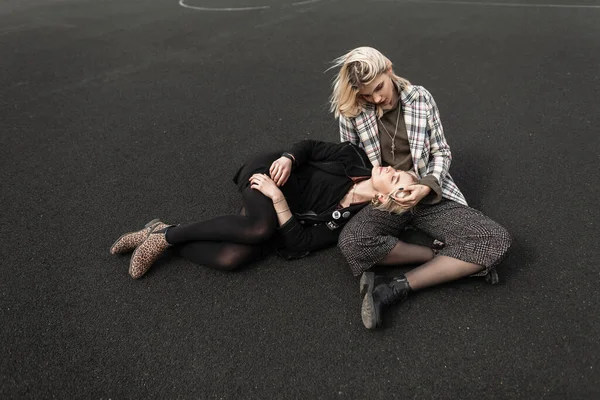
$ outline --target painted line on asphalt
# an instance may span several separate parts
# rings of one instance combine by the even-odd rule
[[[323,0],[306,0],[304,1],[303,1],[292,3],[292,6],[296,6],[315,3],[322,1]]]
[[[192,9],[200,11],[215,11],[226,12],[245,11],[262,10],[271,8],[271,6],[259,6],[237,7],[207,7],[187,5],[184,0],[180,0],[179,3],[180,6],[185,8]],[[298,6],[315,3],[322,1],[323,0],[304,0],[306,1],[293,2],[290,6]]]
[[[180,0],[179,5],[185,8],[197,10],[202,11],[219,11],[223,12],[242,11],[247,11],[267,9],[272,8],[269,6],[260,6],[238,7],[228,7],[218,8],[210,7],[192,6],[185,4],[184,0]]]
[[[517,7],[540,8],[562,8],[585,9],[600,9],[600,5],[577,5],[555,4],[542,4],[510,3],[492,2],[460,1],[456,1],[448,0],[450,1],[436,0],[373,0],[379,2],[386,2],[407,3],[420,4],[418,3],[427,4],[454,5],[465,5],[484,6],[507,7]]]

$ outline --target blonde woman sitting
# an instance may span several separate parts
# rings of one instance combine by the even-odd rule
[[[336,59],[334,65],[340,68],[334,82],[330,109],[339,119],[341,141],[354,143],[364,149],[373,167],[390,165],[396,168],[415,172],[419,183],[405,188],[405,196],[397,199],[401,207],[412,208],[414,212],[398,214],[383,213],[371,208],[363,209],[343,230],[339,239],[339,246],[346,258],[354,275],[361,276],[362,318],[365,327],[372,329],[382,325],[382,309],[404,300],[411,292],[478,273],[489,273],[502,260],[511,243],[511,236],[503,227],[480,212],[470,207],[449,173],[452,155],[443,130],[438,108],[430,92],[395,74],[391,61],[375,48],[359,47]],[[391,277],[376,275],[369,269],[377,264],[401,264],[414,249],[397,237],[408,223],[445,243],[445,247],[431,260],[401,276]]]

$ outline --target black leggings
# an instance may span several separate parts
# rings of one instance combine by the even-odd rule
[[[175,246],[175,250],[183,257],[195,263],[222,270],[232,270],[256,260],[261,257],[266,244],[274,235],[277,225],[277,217],[271,199],[254,189],[248,188],[241,191],[245,211],[244,215],[226,215],[203,221],[171,227],[166,232],[166,241]]]

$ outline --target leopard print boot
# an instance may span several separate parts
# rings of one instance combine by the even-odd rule
[[[134,232],[129,232],[122,235],[114,242],[110,249],[110,253],[114,255],[119,254],[130,252],[134,250],[143,242],[152,230],[157,224],[162,223],[159,219],[154,219],[146,224],[144,228],[138,231]]]
[[[172,226],[161,222],[154,226],[147,238],[136,249],[133,254],[130,262],[129,273],[132,278],[137,279],[144,276],[153,264],[171,245],[166,241],[165,228]]]

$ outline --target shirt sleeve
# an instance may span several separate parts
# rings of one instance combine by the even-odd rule
[[[424,88],[425,95],[424,97],[427,107],[427,125],[430,142],[430,158],[427,166],[427,170],[425,176],[432,175],[437,179],[438,183],[443,183],[445,178],[448,173],[450,166],[452,157],[450,148],[446,141],[438,109],[435,101],[430,93]]]
[[[305,164],[309,161],[325,161],[339,158],[339,152],[346,146],[351,146],[344,143],[333,143],[314,140],[303,140],[293,145],[289,153],[293,155],[295,159],[296,166],[301,166]]]
[[[339,118],[340,142],[350,142],[357,145],[360,144],[360,139],[356,130],[353,125],[351,120],[341,115]]]
[[[342,228],[331,229],[325,224],[319,224],[315,225],[311,224],[301,224],[294,215],[292,218],[279,228],[279,232],[282,237],[286,252],[292,254],[297,254],[300,256],[292,258],[298,258],[304,256],[313,251],[333,246],[337,243],[339,232]]]
[[[439,203],[442,199],[442,191],[438,181],[433,175],[428,175],[420,179],[418,183],[422,185],[428,186],[431,190],[429,194],[422,199],[419,203],[424,204],[429,204],[431,205]]]

